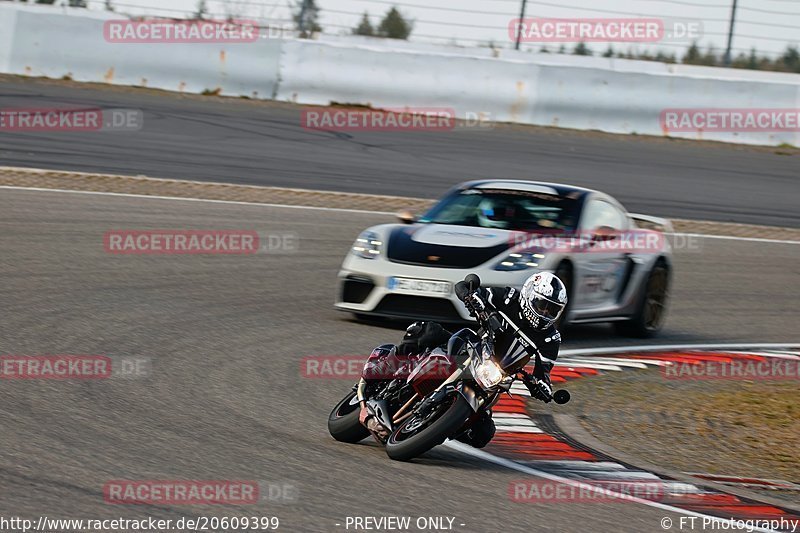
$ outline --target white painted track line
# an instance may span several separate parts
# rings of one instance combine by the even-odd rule
[[[9,186],[4,185],[0,189],[15,190],[23,190],[77,194],[113,196],[148,199],[201,202],[236,205],[248,205],[252,206],[286,208],[358,213],[363,214],[371,214],[392,216],[396,213],[379,211],[324,207],[247,202],[228,200],[220,200],[184,197],[178,197],[136,194],[132,193],[121,193],[42,188],[34,187]],[[789,245],[800,245],[800,241],[746,237],[728,236],[688,233],[675,233],[671,235],[681,235],[700,238],[711,239]],[[320,192],[312,189],[307,192]]]

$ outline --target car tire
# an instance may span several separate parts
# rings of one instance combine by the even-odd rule
[[[633,317],[629,320],[613,323],[618,333],[627,336],[639,338],[648,338],[654,336],[662,329],[666,316],[671,276],[670,267],[660,258],[648,275]]]

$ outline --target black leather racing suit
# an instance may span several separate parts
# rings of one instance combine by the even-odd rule
[[[519,301],[519,290],[507,287],[505,288],[480,288],[474,294],[489,311],[497,311],[502,319],[502,328],[495,332],[495,351],[499,357],[509,356],[514,359],[521,359],[529,354],[534,362],[534,370],[533,375],[536,379],[543,380],[550,386],[549,374],[557,359],[561,341],[561,336],[554,324],[542,330],[533,327],[523,314]],[[468,301],[464,303],[468,306],[475,305]]]

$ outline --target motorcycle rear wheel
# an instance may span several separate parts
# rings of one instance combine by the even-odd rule
[[[419,415],[413,415],[407,419],[391,433],[386,444],[386,453],[392,460],[407,461],[423,454],[441,443],[456,432],[470,416],[472,410],[468,403],[461,394],[453,394],[443,402],[431,413],[425,416]]]

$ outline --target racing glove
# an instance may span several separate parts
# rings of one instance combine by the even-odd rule
[[[548,404],[552,399],[552,388],[549,376],[545,374],[543,378],[538,379],[534,378],[532,383],[533,387],[528,387],[533,397],[542,401]]]
[[[466,307],[469,311],[470,316],[474,317],[481,313],[485,310],[485,305],[481,298],[475,293],[473,293],[465,298],[464,303]]]
[[[552,387],[548,373],[541,372],[539,377],[525,373],[523,375],[523,381],[532,397],[537,399],[546,403],[552,402]]]
[[[470,292],[468,284],[464,281],[459,281],[455,287],[455,292],[459,299],[464,303],[470,314],[470,316],[475,316],[485,310],[485,304],[478,294],[475,292]]]

